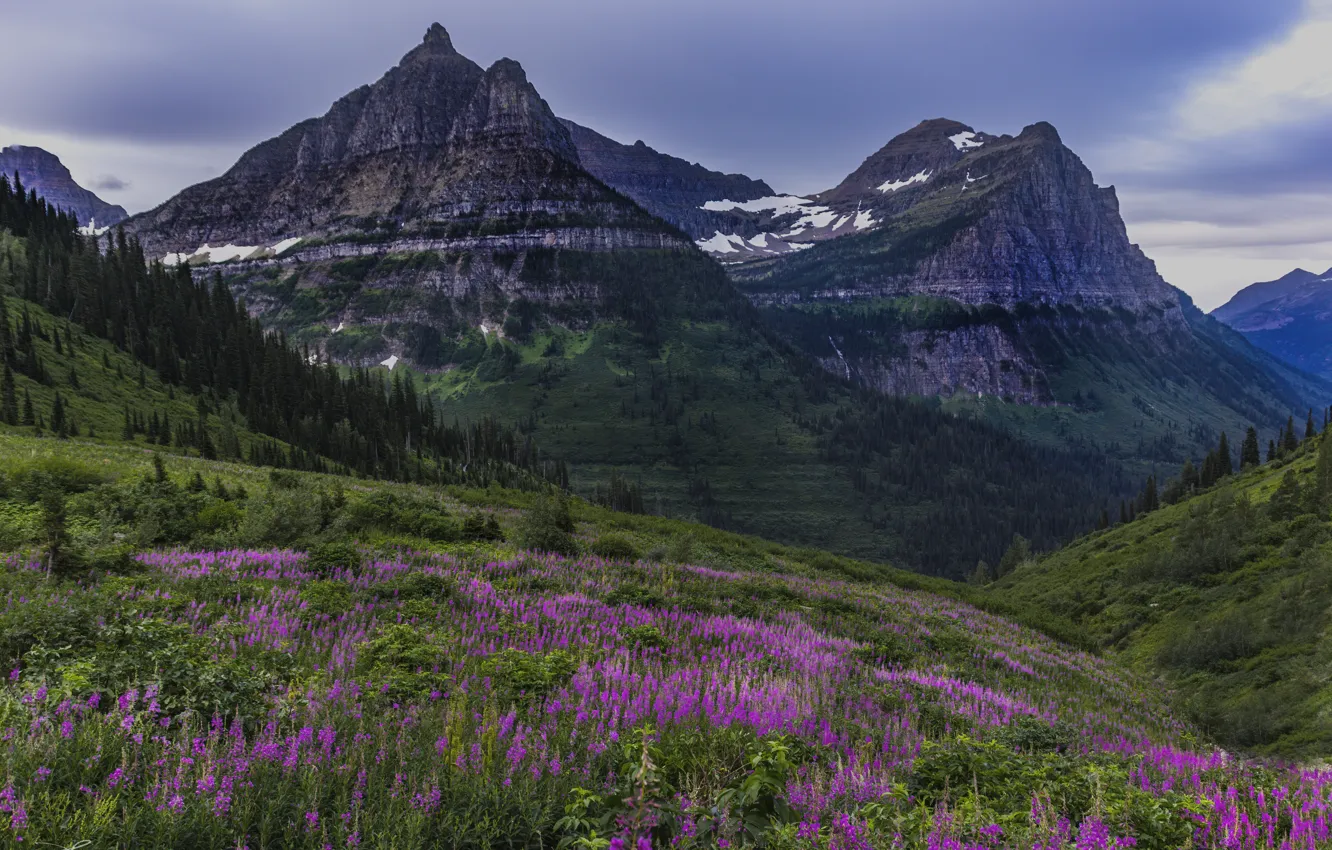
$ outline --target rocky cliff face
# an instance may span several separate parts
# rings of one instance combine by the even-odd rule
[[[26,190],[34,190],[49,203],[75,214],[80,225],[102,227],[114,225],[127,218],[127,213],[123,207],[105,202],[91,191],[79,186],[57,156],[41,148],[25,146],[10,146],[0,149],[0,173],[5,175],[12,181],[16,173]]]
[[[324,116],[300,123],[278,137],[254,147],[220,178],[189,188],[159,208],[129,220],[127,228],[138,235],[151,255],[192,254],[203,245],[257,249],[297,241],[383,243],[406,237],[438,240],[516,231],[552,233],[571,226],[594,231],[663,232],[663,225],[609,190],[579,166],[579,153],[570,135],[533,87],[518,63],[504,58],[485,70],[456,52],[446,31],[436,23],[417,47],[375,84],[362,87],[336,102]]]
[[[1295,367],[1332,380],[1332,268],[1322,274],[1297,269],[1277,280],[1254,284],[1240,291],[1226,304],[1214,311],[1212,315],[1242,334],[1252,343]]]
[[[813,248],[791,255],[730,266],[731,277],[786,335],[821,361],[827,370],[891,395],[994,397],[1031,406],[1088,408],[1087,395],[1117,399],[1131,414],[1159,418],[1163,432],[1206,421],[1185,408],[1166,414],[1163,402],[1190,392],[1197,405],[1216,412],[1206,423],[1256,421],[1309,398],[1311,385],[1282,371],[1255,351],[1214,332],[1185,296],[1162,280],[1151,260],[1129,241],[1113,188],[1097,186],[1089,170],[1048,124],[1034,124],[1015,137],[986,135],[954,121],[926,121],[889,143],[834,189],[810,200],[836,210],[871,209],[875,224],[864,232],[821,236]]]

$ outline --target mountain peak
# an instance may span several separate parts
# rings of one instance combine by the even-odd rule
[[[55,154],[39,147],[19,145],[0,148],[0,172],[10,180],[17,172],[26,190],[34,190],[50,204],[74,214],[80,225],[86,226],[92,223],[102,226],[115,224],[127,218],[127,212],[120,206],[109,204],[75,182],[69,170]]]
[[[440,23],[436,22],[430,26],[425,35],[423,41],[423,45],[430,46],[437,50],[451,52],[456,52],[452,43],[451,38],[447,30]]]
[[[1062,144],[1062,140],[1056,128],[1048,122],[1044,121],[1039,121],[1024,128],[1018,138],[1024,138],[1048,141],[1057,144]]]

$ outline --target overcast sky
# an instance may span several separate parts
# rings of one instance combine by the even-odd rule
[[[828,0],[824,3],[736,0],[471,0],[190,0],[65,0],[61,4],[4,2],[0,144],[36,144],[59,154],[80,182],[133,212],[151,208],[189,184],[221,174],[245,149],[326,108],[356,85],[373,81],[417,43],[433,20],[445,24],[459,50],[484,66],[505,55],[518,60],[556,112],[628,143],[637,140],[719,170],[742,172],[789,193],[831,188],[888,139],[927,117],[951,117],[992,133],[1013,133],[1038,120],[1051,121],[1104,184],[1116,184],[1130,232],[1172,281],[1210,310],[1249,282],[1274,278],[1299,265],[1321,273],[1332,261],[1332,0]]]

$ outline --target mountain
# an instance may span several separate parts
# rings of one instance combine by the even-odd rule
[[[123,207],[105,202],[92,192],[78,185],[69,171],[54,154],[36,147],[14,145],[0,148],[0,172],[12,180],[16,174],[25,190],[32,190],[52,204],[73,214],[81,226],[93,226],[100,228],[117,224],[127,218],[128,214]]]
[[[667,221],[696,238],[744,226],[744,216],[704,209],[704,205],[718,197],[743,202],[774,196],[775,192],[765,183],[737,174],[723,174],[656,151],[639,140],[632,145],[624,145],[571,121],[560,119],[570,132],[582,166],[597,178],[630,198],[652,214]]]
[[[1035,606],[1075,621],[1127,665],[1178,693],[1191,718],[1226,748],[1306,760],[1325,759],[1332,750],[1332,688],[1327,675],[1332,655],[1332,520],[1332,436],[1308,438],[1294,453],[1224,480],[1212,489],[1101,533],[1019,568],[990,586],[999,597],[1019,606]]]
[[[1027,444],[999,428],[910,400],[885,398],[835,378],[772,332],[723,271],[676,228],[593,176],[582,165],[588,137],[560,122],[511,59],[483,70],[456,52],[442,27],[432,27],[422,42],[380,80],[339,100],[330,111],[254,148],[221,178],[193,187],[125,225],[149,253],[221,280],[264,325],[309,350],[311,360],[386,370],[459,420],[513,422],[551,457],[568,463],[571,487],[587,494],[618,479],[631,481],[654,511],[959,576],[981,557],[997,558],[1015,530],[1051,546],[1094,523],[1106,495],[1130,486],[1118,466],[1091,452]],[[665,175],[679,167],[648,155]],[[589,165],[607,168],[608,157],[591,155]]]
[[[888,395],[942,396],[952,409],[976,412],[1034,437],[1076,442],[1137,463],[1179,461],[1225,430],[1278,421],[1332,398],[1332,384],[1291,369],[1199,312],[1186,295],[1167,284],[1141,250],[1129,241],[1113,188],[1102,187],[1049,123],[1032,124],[1015,137],[978,133],[955,121],[926,121],[890,142],[835,188],[815,198],[846,215],[852,204],[874,218],[866,231],[823,240],[798,254],[728,266],[730,275],[772,325],[832,372]]]
[[[1238,331],[1253,344],[1295,367],[1332,380],[1332,268],[1320,275],[1297,269],[1275,281],[1254,284],[1240,291],[1226,304],[1214,311],[1211,315]]]
[[[488,254],[528,247],[575,247],[581,250],[636,247],[669,248],[681,246],[682,238],[582,170],[571,136],[528,81],[520,64],[505,58],[484,69],[457,53],[446,30],[435,24],[416,48],[374,85],[363,86],[335,103],[323,117],[303,122],[249,151],[222,177],[190,188],[155,209],[127,222],[150,254],[194,261],[270,258],[279,253],[304,261],[357,257],[370,250],[446,250],[463,246],[484,248]],[[474,279],[486,279],[494,268],[479,269]],[[200,251],[229,245],[225,252]]]

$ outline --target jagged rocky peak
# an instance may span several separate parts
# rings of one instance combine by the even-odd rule
[[[67,168],[56,155],[39,147],[15,145],[0,148],[0,172],[12,182],[16,174],[26,190],[34,190],[50,204],[74,214],[82,227],[94,224],[99,228],[119,223],[128,216],[124,208],[104,201],[91,191],[80,186]]]
[[[445,28],[437,25],[382,78],[341,98],[323,116],[305,121],[250,150],[221,178],[191,187],[158,208],[128,223],[153,256],[195,255],[204,246],[250,246],[249,258],[260,248],[300,240],[377,242],[383,233],[400,240],[409,235],[451,233],[455,239],[482,231],[485,217],[506,218],[502,231],[513,233],[524,217],[597,223],[613,229],[635,220],[634,228],[663,232],[662,226],[579,168],[579,152],[569,132],[541,97],[518,62],[503,58],[486,70],[457,52]],[[415,246],[440,242],[437,234]],[[626,245],[644,241],[630,236]]]
[[[579,162],[579,154],[568,129],[561,123],[528,80],[520,63],[505,57],[493,64],[485,73],[470,102],[454,125],[450,140],[459,143],[542,148],[556,154],[573,163]]]

